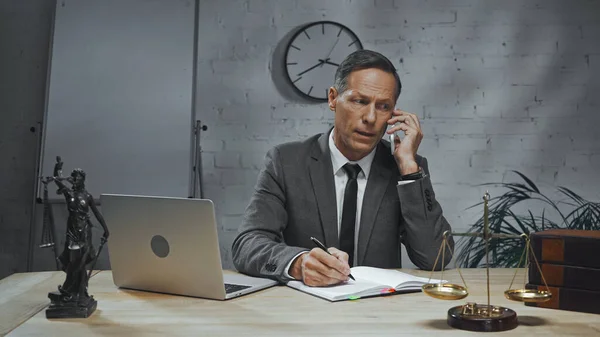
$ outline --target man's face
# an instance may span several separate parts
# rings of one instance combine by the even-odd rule
[[[352,71],[347,80],[347,89],[339,94],[335,88],[329,88],[329,106],[335,113],[334,141],[338,149],[350,160],[355,161],[362,158],[372,151],[381,138],[386,129],[387,122],[392,116],[395,104],[395,98],[396,82],[393,74],[374,68]]]

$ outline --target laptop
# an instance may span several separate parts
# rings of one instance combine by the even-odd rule
[[[171,294],[222,300],[230,299],[273,286],[278,283],[274,280],[252,277],[236,273],[223,273],[221,262],[214,206],[212,200],[167,197],[109,194],[102,194],[100,198],[102,212],[110,233],[108,243],[109,257],[114,283],[117,287]]]

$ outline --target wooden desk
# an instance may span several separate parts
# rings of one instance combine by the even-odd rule
[[[447,310],[466,301],[486,303],[485,284],[485,269],[463,269],[463,273],[470,291],[469,297],[461,301],[444,301],[431,298],[422,293],[405,294],[331,303],[284,286],[275,287],[227,301],[218,301],[119,289],[113,285],[111,271],[101,271],[90,280],[90,292],[98,301],[98,309],[89,319],[49,320],[45,318],[46,293],[54,290],[62,280],[60,273],[32,273],[14,275],[0,282],[0,300],[2,311],[0,317],[1,334],[11,330],[10,336],[49,336],[117,335],[130,336],[146,335],[227,336],[289,336],[308,335],[312,336],[387,335],[405,335],[414,336],[440,334],[447,336],[463,335],[467,332],[450,328],[446,323]],[[502,333],[503,335],[528,336],[532,335],[555,336],[576,335],[591,336],[600,334],[600,315],[588,314],[531,307],[504,299],[503,292],[510,283],[515,269],[492,269],[492,304],[509,307],[517,312],[521,324],[516,329]],[[444,277],[455,283],[461,283],[456,270],[446,271]],[[403,270],[421,276],[430,276],[427,271]],[[523,282],[522,269],[516,279]],[[9,288],[16,285],[19,289]]]

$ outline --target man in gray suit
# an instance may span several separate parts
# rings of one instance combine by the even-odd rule
[[[239,271],[250,275],[272,278],[284,282],[295,279],[312,286],[324,286],[347,281],[351,266],[361,265],[385,268],[401,268],[400,243],[404,244],[412,262],[421,269],[440,269],[449,262],[450,256],[434,265],[444,232],[451,229],[433,192],[426,158],[417,155],[417,150],[423,136],[417,116],[394,108],[401,90],[401,84],[393,64],[381,54],[365,49],[350,54],[339,66],[335,76],[335,83],[328,91],[328,105],[335,115],[334,129],[305,140],[278,145],[267,153],[264,169],[260,172],[254,193],[245,212],[244,218],[232,247],[233,263]],[[388,127],[387,136],[403,131],[404,139],[394,136],[393,152],[389,141],[381,140]],[[327,246],[329,253],[315,247],[310,237],[315,237]],[[453,250],[454,243],[450,237],[449,242]]]

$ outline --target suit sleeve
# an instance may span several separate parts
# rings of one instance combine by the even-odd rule
[[[434,265],[439,249],[442,243],[443,235],[444,231],[451,231],[450,225],[443,215],[442,209],[436,198],[433,190],[426,158],[422,157],[420,165],[426,174],[424,178],[415,181],[411,183],[397,186],[397,189],[401,205],[403,226],[402,241],[406,247],[410,259],[418,268],[426,270],[439,270],[450,262],[451,256],[446,248],[445,261],[441,262],[441,256],[435,267]],[[451,235],[448,241],[453,252],[454,248],[454,242]]]
[[[241,272],[252,276],[272,278],[282,282],[292,280],[285,274],[285,268],[294,257],[307,249],[303,248],[288,246],[284,241],[282,234],[287,225],[288,215],[286,209],[286,198],[284,176],[281,164],[279,150],[275,147],[266,154],[265,167],[259,174],[257,183],[249,204],[246,208],[242,223],[232,245],[232,255],[234,266]]]

